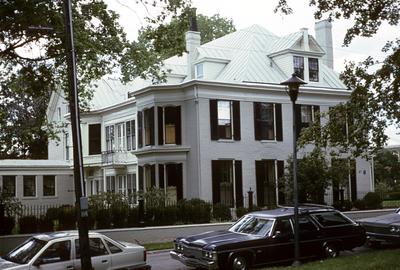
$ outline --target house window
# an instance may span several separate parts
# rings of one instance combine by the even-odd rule
[[[144,145],[146,146],[150,145],[154,145],[154,107],[150,108],[143,111],[144,132]]]
[[[158,107],[158,135],[159,145],[168,144],[172,144],[181,145],[181,106],[169,106],[167,107]]]
[[[318,82],[319,80],[319,70],[318,59],[316,58],[310,58],[308,59],[309,67],[309,80],[314,82]]]
[[[127,174],[127,191],[128,195],[134,194],[133,195],[135,196],[131,197],[133,200],[134,201],[130,202],[136,204],[137,203],[137,199],[136,195],[137,189],[136,174]]]
[[[261,160],[256,162],[256,185],[257,205],[261,207],[262,206],[267,206],[272,207],[276,206],[276,169],[275,160]]]
[[[114,126],[112,125],[106,127],[106,150],[109,152],[113,151],[115,149],[114,136]]]
[[[124,123],[120,123],[115,125],[116,135],[116,149],[117,151],[121,151],[125,150],[125,142],[124,144],[125,136],[125,130]]]
[[[144,180],[145,184],[145,190],[148,191],[149,191],[156,186],[155,177],[155,165],[148,165],[144,166],[144,172],[145,176]]]
[[[316,119],[317,112],[319,112],[319,106],[311,105],[307,105],[297,104],[296,107],[296,126],[297,136],[298,138],[300,134],[302,129],[311,126],[311,125]]]
[[[294,72],[299,78],[304,79],[304,57],[297,56],[293,56],[293,60]]]
[[[9,196],[14,197],[16,196],[16,176],[3,176],[3,182],[2,186],[3,190],[4,193]]]
[[[62,120],[61,107],[57,107],[57,109],[58,121],[61,121]]]
[[[126,176],[124,175],[119,175],[118,177],[117,175],[118,181],[118,192],[121,194],[126,194],[127,189],[127,185]]]
[[[254,114],[255,140],[275,140],[282,141],[282,119],[281,104],[264,103],[254,102]]]
[[[55,176],[53,175],[44,175],[43,178],[43,196],[55,196],[56,194],[56,183]]]
[[[212,140],[229,139],[240,140],[240,101],[216,100],[210,100],[210,115],[211,137]]]
[[[23,175],[23,196],[26,197],[35,197],[36,195],[36,177],[32,175],[27,176],[26,174],[24,177]]]
[[[115,176],[106,176],[106,188],[107,192],[110,192],[115,193],[116,189]]]
[[[166,194],[167,204],[174,204],[179,200],[183,199],[183,185],[182,164],[180,163],[177,164],[173,163],[168,164],[159,164],[159,188],[164,189]]]
[[[204,67],[203,63],[199,63],[201,64],[197,64],[195,65],[196,69],[196,77],[197,79],[201,79],[204,78]]]
[[[127,149],[128,151],[137,149],[136,148],[136,137],[135,124],[135,120],[130,120],[132,121],[128,121],[125,123],[126,127],[126,135]]]
[[[70,159],[69,146],[69,134],[67,133],[65,133],[64,136],[65,153],[65,159],[68,160]]]
[[[92,124],[90,125],[89,126],[89,133],[88,137],[89,143],[89,155],[92,155],[101,154],[101,124]]]
[[[243,206],[242,177],[242,165],[241,161],[237,160],[212,160],[212,186],[213,202],[214,204],[219,203],[226,205],[230,207],[239,207]]]

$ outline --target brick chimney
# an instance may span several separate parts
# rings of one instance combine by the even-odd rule
[[[334,65],[333,58],[333,51],[332,30],[332,25],[330,21],[328,20],[323,20],[315,23],[315,27],[316,39],[318,43],[323,49],[325,51],[325,55],[322,58],[322,62],[327,66],[332,69],[333,69]]]
[[[186,44],[186,50],[188,54],[187,57],[187,75],[186,80],[190,80],[195,78],[194,66],[193,64],[197,56],[196,48],[200,46],[201,42],[200,33],[198,30],[197,25],[196,14],[196,10],[197,9],[193,8],[189,17],[189,25],[190,23],[189,31],[187,31],[185,36]]]

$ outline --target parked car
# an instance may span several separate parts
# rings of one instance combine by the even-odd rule
[[[80,264],[79,237],[77,231],[67,231],[63,232],[56,232],[36,235],[30,238],[16,248],[0,259],[0,269],[18,270],[27,269],[32,270],[37,269],[44,270],[73,269],[77,270],[81,269]],[[89,233],[89,241],[92,265],[95,270],[112,269],[151,269],[146,263],[146,249],[140,245],[112,240],[108,237],[98,233]]]
[[[248,269],[249,267],[288,261],[292,261],[294,257],[294,247],[293,218],[294,212],[292,207],[282,207],[277,209],[250,213],[244,216],[227,230],[202,233],[197,235],[177,238],[174,242],[174,250],[170,251],[170,256],[188,266],[209,269]],[[316,257],[337,257],[341,250],[350,250],[364,244],[366,238],[365,229],[346,216],[332,208],[313,205],[302,205],[299,209],[299,223],[300,255],[301,259]]]
[[[388,214],[370,218],[365,218],[358,221],[361,225],[365,227],[368,241],[371,246],[377,246],[383,242],[400,243],[400,208],[393,213]]]

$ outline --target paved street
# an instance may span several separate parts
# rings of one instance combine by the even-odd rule
[[[169,251],[162,251],[158,252],[149,252],[148,254],[148,258],[147,260],[148,264],[152,266],[152,270],[189,270],[189,269],[193,270],[195,268],[189,268],[184,266],[184,265],[177,261],[170,258]],[[341,252],[340,256],[351,256],[355,254],[357,254],[371,250],[365,246],[354,249],[353,251],[347,251]]]

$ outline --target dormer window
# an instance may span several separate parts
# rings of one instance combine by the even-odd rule
[[[294,72],[299,78],[304,79],[304,57],[296,56],[294,56],[293,59]]]
[[[318,59],[316,58],[310,58],[308,59],[309,67],[309,81],[318,82],[319,80],[319,68]]]
[[[196,75],[196,79],[203,79],[204,77],[203,63],[198,63],[200,64],[196,64],[195,67],[196,74],[194,75]]]

